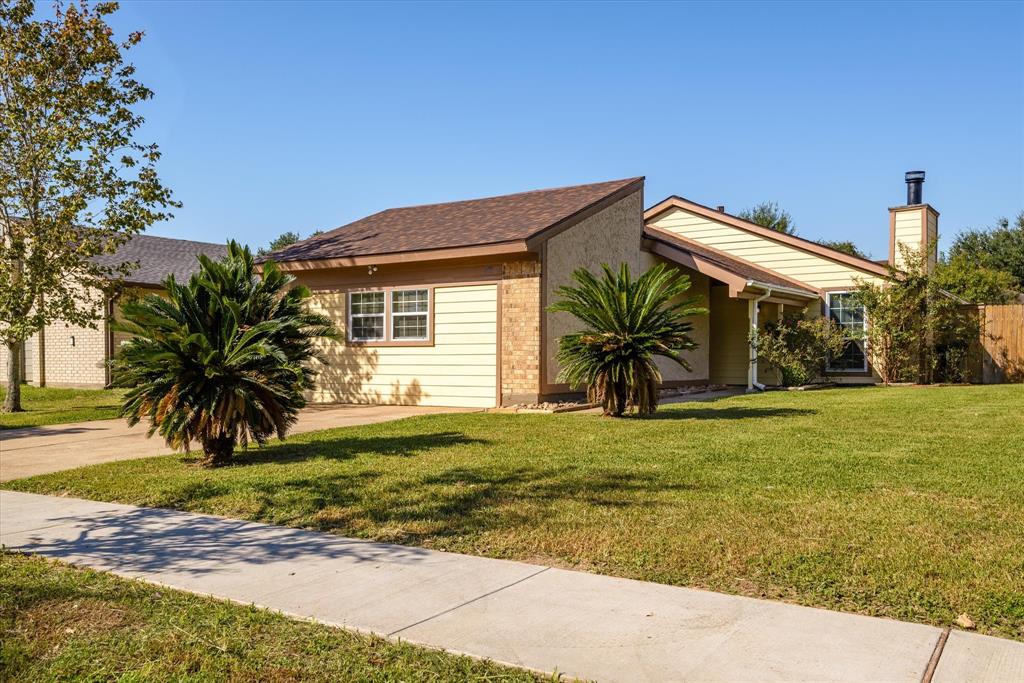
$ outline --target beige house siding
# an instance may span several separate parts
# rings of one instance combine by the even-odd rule
[[[900,248],[901,244],[914,251],[919,251],[922,247],[923,218],[924,207],[913,207],[907,209],[894,211],[893,227],[894,233],[894,244],[893,263],[898,268],[903,268],[905,264],[904,252]]]
[[[670,231],[804,283],[815,288],[828,288],[855,287],[857,280],[875,280],[877,276],[783,243],[674,207],[649,222],[652,226]]]
[[[717,384],[747,385],[750,349],[748,342],[749,315],[747,300],[729,298],[727,286],[711,286],[710,291],[710,323],[714,343],[710,349],[710,381]]]
[[[639,272],[643,223],[642,191],[637,191],[559,234],[552,237],[545,244],[542,258],[544,302],[547,306],[557,300],[556,290],[561,286],[573,283],[572,272],[578,268],[585,268],[594,273],[600,272],[601,264],[606,263],[615,268],[625,261],[635,275]],[[544,312],[543,342],[544,358],[544,393],[564,391],[568,388],[558,382],[559,365],[556,358],[559,337],[578,330],[580,324],[571,314]]]
[[[325,352],[330,364],[323,368],[310,399],[314,402],[376,403],[487,408],[495,406],[497,391],[498,284],[476,284],[456,286],[437,286],[434,291],[434,346],[363,346],[327,341]],[[346,332],[346,291],[315,291],[310,308],[331,316],[344,336]]]
[[[691,366],[692,371],[688,372],[679,364],[664,358],[658,358],[656,362],[666,383],[694,383],[710,381],[710,345],[711,323],[709,314],[691,318],[693,326],[690,336],[698,345],[696,349],[682,353]],[[690,277],[691,287],[686,297],[698,297],[702,300],[699,305],[705,308],[709,308],[710,279],[701,273],[675,264],[668,263]],[[660,262],[666,262],[663,258],[644,251],[641,256],[641,268],[645,270]]]

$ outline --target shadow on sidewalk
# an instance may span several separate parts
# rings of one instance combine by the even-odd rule
[[[225,571],[232,565],[244,564],[259,565],[284,561],[345,558],[359,562],[410,564],[423,561],[430,553],[423,549],[365,541],[358,541],[307,531],[262,525],[244,521],[195,515],[163,509],[141,508],[128,511],[117,510],[90,515],[56,517],[48,520],[50,526],[72,525],[79,531],[74,538],[58,539],[34,536],[16,544],[12,549],[62,560],[138,572],[165,571],[169,570],[192,575],[212,574]]]

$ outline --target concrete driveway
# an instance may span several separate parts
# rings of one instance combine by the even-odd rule
[[[0,482],[106,462],[162,455],[172,452],[157,435],[149,440],[146,435],[147,427],[143,422],[130,429],[124,420],[114,419],[7,430],[0,430]],[[356,426],[384,422],[411,416],[439,413],[469,412],[468,409],[408,406],[330,405],[310,407],[302,412],[291,434],[348,426]]]

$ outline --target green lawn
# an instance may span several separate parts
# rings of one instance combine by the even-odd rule
[[[121,462],[8,483],[9,488],[204,512],[439,549],[552,564],[620,576],[782,600],[828,608],[944,625],[966,611],[983,632],[1024,640],[1024,385],[979,387],[877,388],[770,393],[664,407],[655,418],[614,420],[591,415],[453,414],[414,418],[386,424],[313,433],[243,455],[236,466],[210,472],[179,456]]]
[[[6,429],[116,418],[120,400],[123,394],[123,390],[52,388],[48,387],[42,388],[23,384],[21,388],[24,412],[16,413],[0,413],[0,429]],[[4,398],[6,391],[4,387],[0,387],[0,402]]]
[[[271,612],[152,586],[102,573],[63,565],[42,559],[0,552],[0,681],[106,680],[141,681],[539,681],[532,673],[317,624],[289,619]]]

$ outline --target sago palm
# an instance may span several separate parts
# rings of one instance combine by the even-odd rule
[[[694,328],[688,318],[706,314],[707,310],[698,306],[699,298],[678,299],[690,289],[689,277],[663,264],[656,265],[634,280],[627,264],[622,264],[616,274],[608,265],[602,265],[603,277],[599,278],[583,268],[574,271],[573,276],[578,285],[560,287],[557,292],[561,300],[550,306],[549,310],[570,313],[583,322],[587,329],[560,338],[557,358],[561,366],[559,378],[575,389],[586,384],[589,400],[601,404],[606,415],[620,416],[629,408],[640,414],[651,414],[657,409],[658,389],[662,377],[654,359],[659,356],[671,359],[689,371],[690,366],[680,353],[698,347],[688,334]]]
[[[329,318],[306,310],[310,292],[271,262],[263,263],[261,277],[249,249],[231,241],[227,258],[219,263],[200,255],[201,271],[182,284],[169,276],[165,282],[166,296],[151,295],[122,305],[122,321],[117,328],[134,336],[121,348],[114,365],[116,384],[130,387],[120,412],[133,425],[148,418],[150,435],[158,432],[171,448],[188,451],[193,442],[199,442],[205,455],[204,465],[216,466],[228,463],[237,444],[263,443],[273,434],[283,439],[305,403],[303,392],[313,386],[316,374],[311,361],[321,359],[316,341],[337,336]]]

